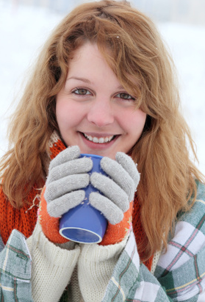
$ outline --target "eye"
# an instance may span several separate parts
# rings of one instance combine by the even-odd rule
[[[119,93],[115,96],[118,98],[120,98],[124,100],[134,100],[136,99],[129,94],[124,92],[121,93]]]
[[[90,91],[86,90],[88,89],[80,88],[77,88],[71,92],[77,95],[90,95],[91,94]]]

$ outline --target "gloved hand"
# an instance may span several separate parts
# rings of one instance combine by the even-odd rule
[[[123,240],[131,227],[132,213],[132,202],[140,179],[140,175],[134,162],[131,157],[122,152],[117,152],[115,161],[107,157],[102,158],[100,163],[101,167],[108,176],[108,177],[99,173],[92,173],[91,178],[91,184],[97,189],[105,195],[102,195],[97,192],[92,192],[89,197],[90,204],[104,214],[108,221],[108,227],[101,243],[102,245],[113,244]]]
[[[93,164],[91,159],[86,157],[79,158],[80,154],[80,150],[78,146],[73,146],[64,150],[60,153],[51,161],[46,184],[41,196],[41,202],[39,210],[39,221],[42,227],[43,232],[49,240],[55,243],[63,243],[69,241],[59,234],[59,218],[70,209],[80,204],[85,199],[85,191],[81,189],[89,185],[89,176],[88,172],[92,169]]]

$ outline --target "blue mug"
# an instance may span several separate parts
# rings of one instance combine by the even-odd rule
[[[85,189],[85,198],[81,204],[65,213],[60,220],[59,234],[64,237],[70,240],[75,242],[88,244],[101,242],[106,230],[107,226],[107,220],[101,212],[94,208],[89,204],[89,197],[90,193],[98,190],[94,188],[90,183]],[[89,154],[81,154],[81,158],[85,156],[91,158],[93,162],[93,167],[90,173],[97,172],[105,175],[105,173],[100,167],[100,160],[103,158],[100,156]]]

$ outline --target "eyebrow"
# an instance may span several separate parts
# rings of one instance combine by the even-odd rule
[[[85,78],[77,77],[69,77],[71,78],[67,78],[67,81],[72,79],[77,80],[78,80],[88,83],[92,83],[92,82]]]
[[[67,78],[66,82],[67,81],[72,79],[81,81],[87,83],[91,84],[93,83],[89,80],[85,78],[77,77],[69,77],[71,78]],[[121,85],[116,88],[118,89],[123,89],[125,88]]]

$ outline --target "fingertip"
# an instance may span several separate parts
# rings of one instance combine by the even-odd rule
[[[75,193],[76,197],[77,195],[76,199],[79,200],[79,205],[85,198],[85,191],[83,190],[79,190],[75,191]]]
[[[87,187],[89,184],[90,178],[89,174],[85,173],[84,175],[85,179],[84,180],[84,184],[82,179],[82,187]]]
[[[100,166],[102,169],[102,170],[106,172],[108,166],[109,168],[110,165],[113,161],[114,160],[108,157],[103,157],[100,162]]]
[[[141,175],[140,174],[137,169],[137,173],[136,176],[134,180],[135,181],[135,185],[138,186],[138,183],[139,185]]]
[[[68,151],[66,152],[70,154],[72,159],[77,158],[79,157],[81,152],[79,146],[77,145],[73,145],[75,146],[71,146],[66,149]]]
[[[128,211],[130,206],[130,202],[128,201],[125,205],[124,210],[123,208],[123,213],[127,212]],[[132,199],[133,199],[133,198],[132,197]]]
[[[80,150],[79,146],[75,145],[76,146],[71,146],[62,151],[50,162],[49,171],[53,169],[53,168],[66,162],[77,158],[80,156]]]
[[[56,210],[56,206],[54,207],[52,203],[48,204],[47,205],[47,211],[50,217],[59,218],[61,218],[61,214],[60,216],[59,213],[57,209]]]
[[[87,167],[87,171],[90,171],[93,167],[93,162],[91,158],[87,157],[83,157],[84,163]]]
[[[95,188],[96,182],[96,178],[98,175],[97,176],[98,173],[97,172],[93,172],[89,177],[91,183]]]
[[[115,225],[119,223],[123,220],[124,216],[125,215],[121,212],[119,212],[116,216],[116,214],[112,216],[112,219],[111,217],[109,222],[113,225]]]
[[[120,152],[120,151],[116,153],[115,159],[117,160],[121,158],[124,158],[124,155],[127,155],[123,152]]]
[[[97,199],[98,195],[95,194],[100,194],[98,191],[96,192],[91,192],[89,195],[89,200],[92,205],[97,205],[98,203],[98,197]]]
[[[79,190],[79,195],[80,199],[84,200],[85,196],[85,191],[83,190]]]

